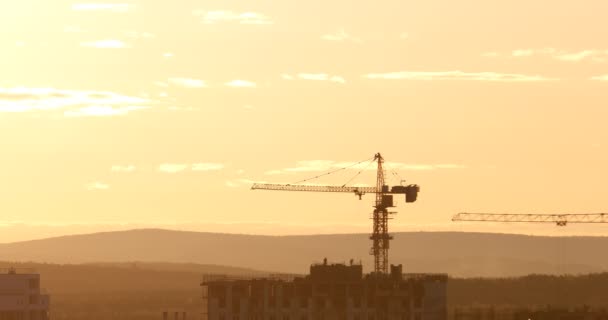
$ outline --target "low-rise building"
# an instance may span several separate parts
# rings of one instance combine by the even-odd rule
[[[363,274],[361,264],[330,264],[326,262],[310,266],[310,275],[299,277],[232,278],[228,277],[208,276],[202,281],[204,306],[203,320],[394,320],[445,320],[447,316],[447,274],[403,274],[401,265],[391,267],[391,274]]]
[[[0,270],[0,320],[45,320],[49,319],[49,312],[50,298],[48,294],[44,294],[40,287],[40,275],[30,270],[18,270],[11,268],[4,270]]]

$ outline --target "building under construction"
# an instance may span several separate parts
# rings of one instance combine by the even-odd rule
[[[252,190],[347,193],[355,194],[360,199],[365,194],[374,194],[373,227],[371,236],[372,244],[370,252],[374,257],[374,271],[364,276],[361,264],[328,264],[326,259],[322,264],[311,265],[309,275],[289,278],[279,277],[236,279],[221,277],[208,277],[203,280],[203,320],[394,320],[445,320],[447,316],[447,275],[427,274],[403,274],[401,265],[389,267],[388,260],[389,242],[392,238],[388,231],[388,222],[392,213],[390,209],[394,207],[393,195],[403,195],[406,203],[415,202],[420,188],[416,184],[405,185],[401,184],[392,186],[386,185],[384,158],[378,153],[370,159],[332,170],[326,173],[291,184],[253,184]],[[358,168],[358,173],[345,184],[328,186],[308,184],[310,180],[342,171],[349,168]],[[346,186],[375,161],[377,165],[376,187]]]
[[[364,275],[361,264],[328,264],[326,259],[323,263],[311,265],[309,275],[298,277],[235,278],[215,276],[208,276],[203,279],[203,320],[367,320],[445,320],[447,316],[447,274],[402,274],[402,265],[392,266],[389,274],[375,273]]]

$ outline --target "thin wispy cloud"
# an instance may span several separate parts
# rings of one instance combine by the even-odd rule
[[[336,162],[331,160],[306,160],[304,161],[298,161],[294,167],[292,167],[281,169],[267,171],[266,174],[271,175],[286,173],[303,172],[310,172],[327,171],[333,168]]]
[[[111,187],[107,184],[102,182],[96,181],[97,182],[92,182],[88,184],[85,185],[85,188],[90,191],[104,191],[109,189]]]
[[[463,165],[453,164],[438,164],[436,165],[432,165],[436,168],[441,169],[463,169],[467,167]]]
[[[321,39],[328,41],[344,42],[363,43],[362,39],[359,38],[352,35],[348,33],[343,29],[341,29],[334,33],[332,33],[326,34],[321,36]]]
[[[136,171],[136,166],[132,165],[113,165],[110,170],[112,172],[126,173],[130,173]]]
[[[535,52],[534,50],[526,49],[527,50],[521,49],[517,49],[519,50],[515,50],[512,52],[512,56],[517,57],[525,57],[532,56]]]
[[[169,78],[167,82],[173,85],[185,88],[203,88],[207,87],[205,81],[199,79],[189,78],[184,78],[177,77],[173,78]]]
[[[356,162],[341,162],[329,160],[308,160],[306,161],[298,161],[295,166],[287,168],[271,170],[264,173],[267,175],[294,174],[295,173],[320,172],[343,168],[347,168],[350,170],[366,170],[371,171],[376,170],[376,166],[370,166],[369,162],[356,164]],[[423,171],[445,169],[465,169],[467,166],[456,164],[415,164],[395,162],[386,162],[386,166],[394,170],[415,171]]]
[[[347,82],[343,77],[324,73],[299,73],[295,75],[287,74],[282,74],[281,77],[285,80],[294,80],[298,79],[302,80],[319,81],[325,81],[338,83],[343,84]]]
[[[239,188],[244,187],[248,188],[255,183],[267,183],[264,181],[255,181],[247,179],[233,179],[231,180],[226,180],[225,182],[225,186],[229,188]]]
[[[300,73],[296,76],[301,79],[305,80],[326,81],[342,83],[346,83],[345,82],[344,78],[323,73]]]
[[[102,40],[83,42],[82,41],[81,46],[86,47],[102,49],[123,49],[131,47],[126,43],[121,40],[113,39],[105,39],[107,40]]]
[[[75,26],[71,25],[73,26],[65,26],[63,30],[64,32],[69,33],[85,33],[88,31],[79,26]]]
[[[486,52],[481,54],[482,57],[498,57],[501,55],[497,52]]]
[[[590,50],[585,50],[579,52],[558,54],[554,56],[555,59],[563,61],[578,62],[586,60],[592,60],[596,62],[605,62],[608,57],[608,51]]]
[[[503,57],[514,58],[520,58],[529,57],[537,55],[550,55],[554,54],[558,51],[553,48],[545,48],[541,49],[516,49],[506,53],[497,52],[495,51],[482,53],[481,55],[484,57],[493,58]]]
[[[582,62],[586,61],[597,62],[604,62],[608,61],[608,50],[588,49],[576,51],[559,50],[554,48],[543,48],[539,49],[517,49],[508,53],[488,52],[481,55],[485,57],[497,57],[518,58],[541,57],[545,57],[559,61],[570,62]]]
[[[200,108],[192,107],[191,106],[185,107],[175,106],[171,106],[167,108],[167,109],[172,112],[193,112],[200,111]]]
[[[256,83],[250,81],[242,80],[232,80],[232,81],[225,83],[225,85],[230,87],[245,88],[252,88],[256,87]]]
[[[230,188],[236,188],[240,186],[238,183],[232,180],[227,180],[225,183],[226,186]]]
[[[148,32],[144,32],[129,30],[131,31],[126,31],[124,32],[125,36],[130,38],[137,39],[147,39],[147,40],[156,38],[156,35],[152,33]]]
[[[215,171],[223,169],[225,167],[223,164],[217,163],[196,163],[191,166],[192,171]]]
[[[134,8],[131,4],[121,3],[77,3],[72,5],[72,10],[77,11],[103,11],[120,13],[124,13],[128,12]]]
[[[433,72],[419,71],[402,71],[401,72],[373,73],[365,75],[366,78],[374,80],[420,80],[424,81],[443,80],[474,81],[503,82],[534,82],[558,80],[537,75],[513,74],[509,73],[485,72],[442,71]]]
[[[88,106],[82,108],[70,110],[66,110],[63,114],[67,117],[102,117],[123,116],[135,111],[145,110],[150,107],[138,106],[126,106],[122,107],[102,106]]]
[[[600,81],[608,81],[608,74],[606,75],[595,76],[590,78],[591,80]]]
[[[200,172],[203,171],[215,171],[222,170],[225,166],[219,163],[196,163],[192,164],[180,163],[165,163],[158,166],[158,171],[165,173],[173,174],[188,171],[196,171]]]
[[[155,80],[154,85],[165,88],[168,87],[169,87],[169,83],[161,81],[156,81]]]
[[[244,12],[240,13],[227,10],[205,11],[201,10],[197,10],[192,13],[201,19],[203,23],[208,24],[228,23],[229,22],[234,23],[254,25],[267,25],[274,24],[274,21],[269,17],[263,14],[254,12]]]
[[[62,110],[66,116],[98,116],[121,115],[150,107],[151,101],[144,98],[124,95],[112,92],[98,91],[61,90],[52,88],[30,88],[23,87],[19,88],[0,88],[0,112],[11,112],[16,113],[21,112],[44,111]]]
[[[161,164],[158,169],[160,172],[169,173],[176,173],[181,172],[187,170],[190,166],[187,164],[183,164],[167,163],[165,164]]]

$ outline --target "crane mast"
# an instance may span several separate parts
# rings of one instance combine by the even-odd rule
[[[300,184],[281,184],[259,183],[253,184],[252,189],[257,190],[292,191],[323,192],[338,192],[353,193],[360,198],[367,193],[375,193],[375,200],[373,214],[373,224],[372,233],[370,237],[372,241],[372,247],[369,253],[374,256],[374,272],[377,274],[387,274],[389,266],[388,258],[389,242],[393,239],[388,230],[388,221],[392,213],[387,210],[393,206],[393,194],[404,194],[407,203],[415,202],[420,189],[418,185],[412,184],[405,186],[401,185],[389,187],[385,182],[384,159],[380,153],[376,153],[372,161],[377,161],[376,187],[349,187],[345,185],[339,186],[306,185]],[[310,178],[303,181],[311,180]]]
[[[393,197],[384,193],[385,185],[383,164],[384,160],[379,152],[375,155],[375,159],[377,162],[377,182],[376,186],[377,190],[376,195],[375,208],[373,212],[373,230],[370,238],[373,242],[370,254],[371,253],[374,257],[374,271],[382,273],[388,273],[388,257],[389,243],[392,238],[388,231],[388,223],[389,217],[388,206],[392,207],[392,203],[388,203],[387,197]]]

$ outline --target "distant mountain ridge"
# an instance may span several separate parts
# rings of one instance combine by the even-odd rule
[[[151,262],[186,263],[233,266],[241,268],[293,273],[307,273],[310,263],[321,261],[325,256],[331,261],[343,262],[353,259],[362,261],[367,272],[371,267],[371,256],[368,255],[370,244],[367,234],[316,235],[304,236],[267,236],[178,231],[155,229],[141,229],[129,231],[108,232],[60,237],[5,244],[0,244],[0,259],[5,260],[56,263],[110,263],[136,261]],[[404,232],[394,234],[389,255],[391,264],[403,264],[406,272],[442,272],[461,277],[494,277],[517,276],[529,274],[546,274],[565,273],[578,274],[604,271],[608,269],[608,256],[601,254],[608,245],[608,237],[567,237],[563,238],[502,234],[448,232]]]

